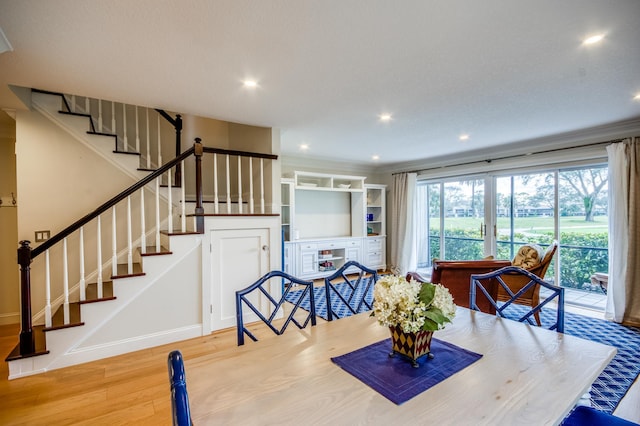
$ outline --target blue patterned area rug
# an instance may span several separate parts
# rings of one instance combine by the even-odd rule
[[[326,320],[328,319],[327,314],[327,307],[325,290],[325,286],[316,286],[314,289],[314,296],[316,308],[316,315]],[[352,314],[350,309],[346,307],[344,303],[338,298],[332,296],[332,307],[338,318],[342,318]],[[352,291],[352,289],[346,282],[333,285],[337,291],[348,301]],[[366,288],[366,282],[363,280],[358,287],[355,288],[355,295],[353,299],[352,307],[355,311],[357,304],[355,302],[361,300],[361,296]],[[298,295],[301,290],[294,290],[287,295],[286,300],[292,303],[297,302]],[[364,299],[371,305],[373,301],[373,286],[371,286],[369,291]],[[310,310],[309,299],[305,298],[299,307],[308,311]],[[365,312],[370,309],[363,303],[357,313]]]
[[[603,320],[565,312],[565,333],[570,335],[616,347],[618,352],[610,363],[593,383],[591,393],[591,406],[603,412],[612,413],[640,372],[640,328],[623,326],[619,324]],[[327,314],[325,292],[324,287],[314,287],[314,293],[317,315],[326,320]],[[332,300],[334,311],[339,312],[340,317],[348,316],[352,314],[347,307],[341,306],[341,302]],[[555,310],[546,309],[542,311],[541,320],[543,324],[550,323],[555,315]],[[343,296],[347,294],[349,287],[346,283],[336,285]],[[367,296],[367,301],[373,301],[372,291]],[[308,303],[300,307],[309,310]],[[292,300],[296,300],[293,292]]]

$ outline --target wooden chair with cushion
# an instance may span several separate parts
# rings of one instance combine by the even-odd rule
[[[484,274],[472,274],[471,280],[470,309],[481,310],[477,304],[478,296],[482,296],[490,302],[499,316],[523,322],[527,322],[533,325],[531,317],[540,312],[543,307],[553,302],[557,302],[556,309],[556,321],[547,328],[563,333],[564,329],[564,288],[547,283],[536,275],[520,267],[514,266],[509,266]],[[540,301],[528,309],[517,306],[519,297],[537,286],[536,293],[539,293],[539,287],[544,287],[547,291],[544,300]],[[511,297],[499,305],[497,300],[493,300],[488,290],[488,284],[497,281],[499,288],[505,290]],[[512,292],[507,283],[507,278],[522,278],[517,282],[525,282],[517,292]],[[541,324],[538,319],[538,327]]]
[[[557,241],[553,241],[545,251],[539,246],[532,244],[524,244],[518,251],[511,264],[522,268],[542,279],[544,278],[548,268],[557,250],[558,245]],[[508,287],[508,290],[502,287],[498,287],[498,294],[497,301],[504,302],[511,299],[512,295],[517,293],[530,282],[526,277],[519,275],[505,276],[503,278]],[[515,303],[533,307],[539,304],[540,295],[539,297],[540,286],[533,286],[516,300]],[[538,311],[534,316],[538,325],[541,325]]]

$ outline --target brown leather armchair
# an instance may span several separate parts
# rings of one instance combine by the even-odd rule
[[[485,259],[481,260],[456,261],[436,260],[433,261],[433,270],[430,283],[439,283],[448,288],[454,299],[456,305],[470,308],[470,276],[473,274],[478,274],[490,272],[506,266],[511,266],[511,261],[507,260],[492,260]],[[478,295],[476,302],[481,311],[488,313],[495,314],[495,309],[483,295]],[[492,280],[487,286],[488,291],[493,299],[496,300],[498,296],[498,281]],[[413,278],[424,283],[426,279],[415,272],[408,272],[407,279]]]
[[[513,263],[543,279],[557,250],[558,245],[557,241],[553,241],[542,254],[540,262],[529,266],[527,264],[517,265],[518,254]],[[508,275],[506,274],[501,277],[505,283],[514,294],[524,287],[529,281],[526,276],[520,275]],[[539,303],[539,296],[540,286],[535,286],[518,298],[516,303],[536,307]],[[499,285],[497,301],[506,301],[511,298],[503,287]],[[539,312],[535,312],[534,316],[538,325],[540,324]],[[524,245],[519,251],[519,255],[521,250],[528,246]]]
[[[454,302],[460,306],[469,307],[470,279],[471,274],[484,274],[508,266],[513,266],[514,262],[509,260],[481,259],[483,260],[462,260],[458,261],[434,260],[431,282],[439,283],[448,288],[454,298]],[[536,248],[527,257],[523,258],[522,254],[527,252],[526,247],[529,245],[522,246],[514,259],[515,264],[543,279],[550,264],[557,250],[558,244],[555,240],[549,246],[546,251]],[[501,278],[514,294],[516,293],[529,282],[523,275],[502,275]],[[509,293],[494,279],[486,285],[488,291],[494,300],[503,301],[509,300]],[[518,298],[517,303],[534,307],[538,305],[540,286],[536,286]],[[477,295],[477,306],[484,312],[495,314],[495,310],[484,295]],[[407,276],[424,282],[425,278],[414,272],[410,272]],[[540,326],[539,313],[537,312],[533,315]]]

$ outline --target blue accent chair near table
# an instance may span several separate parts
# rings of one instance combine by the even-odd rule
[[[254,342],[258,339],[244,326],[243,305],[248,307],[252,311],[277,335],[281,335],[292,321],[298,328],[304,329],[310,321],[312,326],[316,325],[315,305],[313,287],[313,281],[305,281],[281,271],[271,271],[249,286],[241,290],[236,291],[237,346],[244,345],[244,334],[248,335]],[[303,291],[298,292],[298,296],[293,303],[293,307],[280,328],[274,327],[274,320],[279,320],[282,308],[287,296],[294,286],[304,286]],[[255,290],[266,298],[270,302],[268,317],[246,297]],[[301,310],[301,312],[307,312],[304,320],[301,324],[294,316],[305,298],[309,299],[310,311]],[[280,280],[275,280],[270,284],[282,289],[281,296],[277,301],[264,285],[274,278],[280,278]]]
[[[366,300],[367,295],[371,295],[370,291],[377,281],[378,277],[377,271],[369,268],[355,261],[348,261],[331,275],[324,278],[325,286],[327,309],[327,316],[328,322],[340,318],[339,314],[333,309],[332,300],[339,300],[344,306],[348,310],[353,314],[359,313],[364,306],[368,310],[372,310],[372,303]],[[342,278],[347,285],[347,294],[343,294],[333,285],[332,281],[338,278]],[[346,274],[354,274],[357,269],[358,278],[348,278]]]
[[[518,321],[536,325],[531,317],[535,318],[535,314],[540,312],[542,308],[557,298],[556,320],[548,329],[564,333],[564,288],[552,285],[530,272],[522,268],[514,266],[509,266],[484,274],[472,274],[470,280],[470,309],[480,310],[475,302],[479,291],[486,297],[496,310],[496,314],[502,317],[512,318],[516,317]],[[539,301],[537,305],[525,308],[517,305],[519,298],[524,294],[533,290],[537,292],[541,286],[546,288],[549,294],[544,299]],[[498,301],[492,299],[485,284],[493,279],[497,280],[500,289],[510,296],[505,299],[501,299],[502,303],[498,306]],[[514,292],[505,281],[515,277],[524,278],[529,281]],[[511,312],[508,317],[505,312]]]
[[[171,392],[172,414],[173,426],[188,426],[192,424],[190,412],[189,400],[186,385],[186,378],[182,354],[177,349],[168,354],[168,367]]]
[[[591,407],[583,406],[578,406],[563,420],[562,425],[565,426],[637,426],[638,424],[604,412],[595,409]]]

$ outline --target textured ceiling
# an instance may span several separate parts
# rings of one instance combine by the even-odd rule
[[[345,159],[366,164],[387,164],[451,155],[464,151],[482,149],[640,117],[640,102],[632,99],[640,90],[640,0],[458,0],[406,0],[394,2],[378,0],[228,0],[173,0],[0,0],[0,25],[14,50],[0,54],[0,107],[19,108],[19,104],[7,88],[8,84],[79,94],[254,125],[281,128],[284,155]],[[584,46],[581,39],[595,33],[607,34],[599,45]],[[241,87],[242,79],[257,79],[259,86],[253,91]],[[386,111],[394,116],[390,123],[380,123],[377,116]],[[465,143],[457,140],[461,132],[471,135]],[[301,142],[309,145],[308,152],[299,152]],[[377,162],[370,160],[373,154],[381,156]]]

